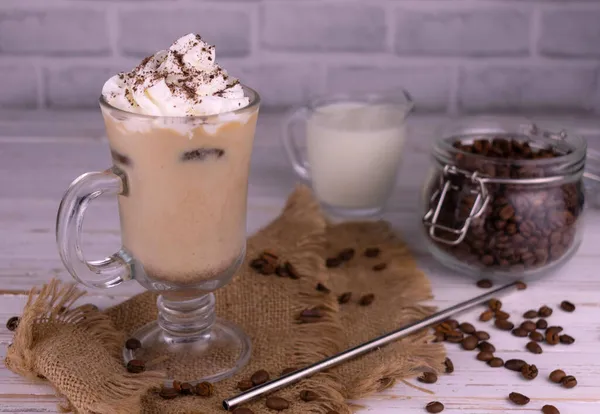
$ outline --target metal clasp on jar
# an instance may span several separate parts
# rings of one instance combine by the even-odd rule
[[[443,173],[440,177],[440,187],[432,195],[430,199],[430,208],[423,218],[424,225],[429,228],[429,235],[433,240],[450,245],[458,245],[464,240],[470,225],[473,220],[481,216],[489,203],[490,197],[485,185],[486,180],[479,176],[478,171],[472,172],[459,169],[454,166],[445,165],[443,169]],[[459,228],[448,227],[438,223],[440,213],[444,202],[447,196],[450,191],[459,191],[463,188],[452,183],[451,176],[467,178],[476,187],[469,190],[471,194],[475,195],[475,199],[462,226]],[[438,235],[439,230],[457,236],[453,239],[444,238]]]

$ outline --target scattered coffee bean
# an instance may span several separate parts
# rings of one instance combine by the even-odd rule
[[[289,368],[285,368],[281,373],[281,376],[284,376],[296,371],[297,369],[298,368],[290,367]]]
[[[315,308],[310,308],[303,310],[297,318],[300,322],[305,323],[312,323],[318,321],[324,316],[324,312],[321,308],[317,307]]]
[[[510,359],[505,362],[504,367],[512,371],[520,372],[523,367],[527,365],[528,364],[524,361],[519,359]]]
[[[460,343],[462,342],[464,338],[464,334],[458,331],[457,331],[446,332],[445,337],[446,341],[452,343]]]
[[[452,361],[448,358],[446,358],[444,364],[445,362],[445,371],[448,375],[449,374],[454,372],[454,366]]]
[[[294,280],[300,279],[300,275],[296,270],[294,266],[289,262],[285,262],[284,265],[285,271],[286,269],[287,276],[291,278],[292,279],[296,279]]]
[[[319,396],[316,392],[308,390],[304,390],[300,392],[300,399],[306,402],[316,401],[319,397]]]
[[[362,296],[359,301],[359,304],[362,306],[367,306],[371,305],[374,301],[375,299],[375,295],[373,294],[368,294],[363,296]]]
[[[442,323],[444,323],[451,327],[450,328],[454,330],[458,329],[460,324],[459,323],[457,320],[453,319],[447,319],[447,320]]]
[[[192,395],[194,391],[194,387],[189,383],[185,382],[182,382],[180,388],[180,393],[183,395]]]
[[[378,257],[380,253],[380,249],[375,247],[373,248],[369,248],[365,249],[364,254],[364,256],[371,258],[373,258]]]
[[[342,263],[342,262],[339,258],[335,257],[331,258],[327,258],[326,261],[326,267],[329,268],[334,268],[339,267]]]
[[[561,306],[561,309],[567,312],[571,312],[575,311],[576,308],[574,304],[568,301],[563,301],[560,306]]]
[[[164,399],[169,400],[176,398],[179,394],[180,393],[176,390],[172,388],[162,388],[159,393],[159,396]]]
[[[18,316],[14,316],[10,318],[9,318],[6,324],[7,329],[10,331],[15,331],[19,325],[20,319]]]
[[[560,414],[560,412],[555,406],[551,405],[544,405],[542,408],[542,413],[545,414]]]
[[[265,383],[269,381],[270,377],[269,373],[265,370],[258,370],[252,375],[250,379],[255,386],[258,385]]]
[[[501,358],[495,357],[490,360],[487,363],[489,366],[494,368],[503,367],[504,363],[504,362]]]
[[[489,361],[494,358],[494,356],[492,352],[484,351],[482,351],[478,353],[476,357],[477,360],[486,362]]]
[[[212,383],[208,382],[200,382],[202,383],[198,383],[195,387],[195,394],[202,397],[211,397],[214,393],[214,387]]]
[[[316,290],[320,292],[322,292],[328,294],[332,291],[322,283],[318,283],[316,286]]]
[[[475,335],[479,340],[484,341],[490,339],[490,335],[487,332],[483,331],[478,331],[474,333],[476,334]]]
[[[345,292],[338,297],[338,303],[342,304],[346,304],[347,303],[351,300],[352,296],[352,293],[350,292]]]
[[[276,253],[272,251],[267,249],[268,250],[263,250],[262,254],[261,252],[261,257],[268,261],[272,263],[276,263],[279,259],[279,257]]]
[[[529,338],[534,341],[537,342],[543,342],[544,340],[544,335],[541,333],[537,331],[534,331],[529,334]]]
[[[437,382],[438,378],[436,374],[432,372],[424,372],[422,375],[417,378],[418,381],[424,383],[428,384],[432,384]]]
[[[528,333],[533,331],[536,330],[536,323],[532,321],[528,320],[521,323],[520,327],[528,332]]]
[[[480,315],[479,320],[483,322],[485,322],[489,321],[493,318],[494,314],[491,310],[486,310]]]
[[[529,310],[523,314],[523,317],[526,319],[533,319],[538,317],[538,312],[535,310]]]
[[[509,393],[509,398],[514,404],[519,405],[525,405],[529,403],[530,399],[526,396],[522,394],[514,392]]]
[[[550,332],[555,333],[559,333],[563,331],[563,328],[560,326],[551,326],[546,329],[546,333]]]
[[[495,311],[494,315],[497,320],[508,320],[510,317],[510,315],[506,312],[499,310],[497,311]]]
[[[485,341],[478,343],[478,347],[481,351],[488,352],[492,353],[496,351],[496,349],[493,344],[490,343],[486,341]]]
[[[548,322],[544,319],[539,319],[536,323],[536,328],[539,329],[546,329],[548,326]]]
[[[535,379],[538,375],[538,370],[535,364],[529,365],[527,364],[522,367],[521,371],[522,377],[528,380],[532,380]]]
[[[253,382],[250,380],[242,380],[238,382],[237,387],[240,391],[246,391],[250,389],[254,386]]]
[[[474,336],[471,335],[464,338],[461,343],[464,350],[466,350],[470,351],[476,349],[479,342],[478,338]]]
[[[528,336],[528,332],[524,329],[520,327],[519,328],[515,328],[512,332],[513,335],[519,337],[526,337]]]
[[[491,280],[487,279],[482,279],[478,281],[477,282],[477,287],[487,289],[493,287],[493,283]]]
[[[466,323],[461,323],[459,326],[459,328],[463,333],[468,334],[472,334],[476,332],[476,330],[474,326],[472,324],[468,323],[464,322]]]
[[[133,359],[127,362],[127,371],[131,373],[141,373],[145,371],[145,365],[144,361],[136,359]]]
[[[518,290],[523,290],[527,289],[527,285],[526,283],[521,281],[516,281],[517,285],[516,285]]]
[[[549,307],[544,305],[538,311],[538,313],[539,317],[546,318],[552,315],[553,311],[552,308]]]
[[[527,343],[526,348],[529,352],[536,354],[540,354],[543,352],[542,349],[538,343],[534,341],[531,341]]]
[[[568,345],[573,344],[575,341],[575,339],[569,335],[565,334],[559,336],[560,343]]]
[[[173,383],[173,389],[174,389],[178,392],[182,391],[181,390],[181,382],[177,380],[174,380]]]
[[[380,263],[372,267],[372,270],[375,271],[381,271],[387,268],[387,264],[385,263]]]
[[[577,384],[577,381],[575,377],[570,375],[568,375],[564,377],[561,382],[562,386],[568,389],[574,388]]]
[[[266,400],[266,406],[272,410],[281,411],[289,408],[289,403],[286,399],[279,397],[271,396],[273,397],[268,397]]]
[[[559,369],[552,371],[549,376],[549,378],[552,382],[557,383],[561,383],[564,377],[565,378],[566,377],[566,373],[562,370]]]
[[[352,248],[347,248],[343,250],[338,254],[338,257],[340,260],[345,262],[350,260],[354,257],[355,253],[355,250]]]
[[[546,331],[545,339],[547,344],[551,345],[555,345],[559,343],[560,341],[560,337],[559,333],[560,331],[554,327],[549,327]]]
[[[435,401],[428,403],[425,408],[427,412],[430,413],[435,414],[440,413],[444,410],[444,406],[441,402]]]
[[[511,322],[507,320],[503,319],[497,319],[494,324],[497,328],[501,330],[508,331],[512,330],[514,328],[514,324]]]
[[[251,409],[244,407],[238,407],[232,411],[232,414],[256,414]]]
[[[126,341],[125,346],[128,350],[136,350],[142,347],[141,343],[138,339],[134,338],[131,338]]]
[[[502,303],[500,300],[493,298],[489,300],[488,305],[489,309],[495,312],[500,311],[502,307]]]

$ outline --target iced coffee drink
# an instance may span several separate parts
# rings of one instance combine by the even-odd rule
[[[145,59],[131,72],[118,74],[107,81],[103,89],[103,112],[114,166],[126,176],[127,190],[118,197],[123,246],[143,268],[149,279],[179,286],[196,285],[223,275],[229,269],[236,268],[244,254],[248,171],[259,106],[253,104],[252,92],[245,88],[215,62],[215,48],[196,35],[190,34],[179,39],[169,48]]]

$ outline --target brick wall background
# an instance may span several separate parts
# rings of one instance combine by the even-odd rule
[[[537,111],[600,113],[600,0],[0,0],[0,108],[53,109],[66,110],[95,108],[103,82],[114,72],[131,69],[145,56],[166,47],[179,36],[194,31],[217,46],[218,61],[233,75],[259,90],[267,106],[288,106],[305,102],[310,95],[327,92],[378,90],[404,86],[414,96],[420,111],[459,113]]]

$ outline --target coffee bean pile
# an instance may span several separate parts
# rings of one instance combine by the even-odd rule
[[[256,258],[250,262],[250,267],[262,275],[270,275],[275,274],[280,277],[288,277],[291,279],[300,279],[300,275],[289,261],[280,262],[279,257],[274,253],[268,250],[265,250]]]
[[[179,396],[188,396],[193,395],[205,398],[213,397],[214,393],[214,387],[212,383],[206,382],[201,382],[195,385],[187,382],[181,382],[176,380],[172,382],[172,387],[165,387],[163,386],[159,392],[159,396],[164,399],[168,400],[176,398]]]
[[[436,245],[459,260],[475,267],[517,272],[541,268],[558,260],[567,254],[574,243],[579,218],[582,214],[584,202],[583,182],[576,182],[538,185],[508,184],[485,184],[491,200],[482,215],[471,222],[465,238],[460,244],[453,246],[434,241]],[[567,155],[553,148],[541,149],[532,147],[528,142],[512,139],[497,138],[492,140],[459,141],[453,144],[459,152],[455,156],[456,167],[471,172],[477,171],[484,177],[508,179],[523,179],[547,177],[557,175],[556,166],[546,166],[549,159]],[[479,188],[464,176],[450,176],[451,182],[462,190],[449,191],[442,206],[438,223],[453,228],[461,228],[475,202],[477,196],[470,192]],[[438,236],[452,241],[457,236],[439,231]],[[430,190],[430,196],[441,187],[437,179]],[[530,165],[517,164],[522,160],[541,160]]]

